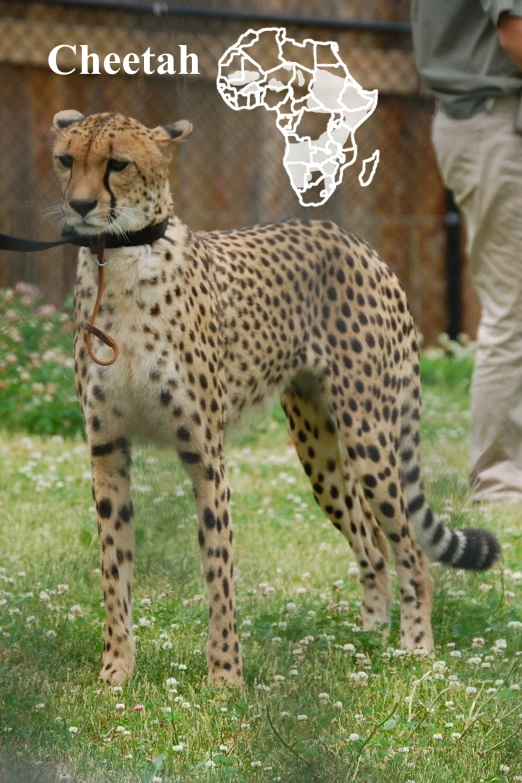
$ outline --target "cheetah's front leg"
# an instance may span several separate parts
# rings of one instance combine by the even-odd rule
[[[103,663],[100,676],[103,681],[113,685],[121,684],[131,675],[134,663],[134,644],[131,625],[131,595],[134,553],[134,524],[132,503],[130,497],[130,449],[128,441],[123,437],[91,444],[91,452],[93,475],[93,492],[96,508],[101,549],[102,579],[105,609],[105,625]]]
[[[221,448],[215,450],[222,456],[214,464],[203,469],[202,464],[188,464],[185,458],[185,466],[192,478],[198,513],[198,537],[202,558],[203,570],[207,586],[209,605],[209,633],[207,651],[210,678],[217,681],[222,680],[236,684],[242,685],[242,670],[236,622],[233,553],[233,536],[230,509],[230,494],[227,480],[225,464]]]

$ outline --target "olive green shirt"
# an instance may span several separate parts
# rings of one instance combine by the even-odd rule
[[[522,17],[522,0],[412,0],[412,18],[413,40],[417,67],[428,89],[438,100],[440,106],[447,114],[455,118],[468,118],[482,109],[488,99],[522,92],[522,73],[499,44],[497,28],[500,16],[504,11]]]

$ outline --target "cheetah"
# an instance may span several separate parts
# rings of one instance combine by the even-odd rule
[[[490,567],[499,555],[499,544],[491,533],[474,529],[452,531],[436,518],[425,499],[419,468],[420,376],[416,334],[401,282],[367,243],[329,221],[297,220],[209,233],[191,231],[175,213],[167,179],[173,149],[190,135],[193,126],[185,120],[152,129],[115,112],[87,116],[68,109],[54,116],[54,166],[63,191],[62,210],[67,229],[85,237],[107,237],[106,280],[97,325],[116,340],[120,356],[111,364],[111,348],[96,340],[94,362],[84,326],[93,310],[97,291],[97,257],[88,247],[80,249],[76,287],[75,377],[92,462],[93,490],[101,546],[102,578],[106,621],[101,679],[115,686],[132,674],[135,656],[131,620],[131,596],[134,554],[134,515],[130,492],[131,442],[136,435],[174,446],[193,484],[198,516],[198,538],[209,601],[208,667],[211,680],[242,684],[242,667],[235,611],[232,520],[224,450],[224,433],[249,408],[279,393],[292,440],[319,506],[348,541],[358,562],[362,592],[362,626],[365,630],[388,628],[390,621],[389,546],[393,551],[400,592],[402,648],[433,648],[431,621],[432,594],[426,556],[457,568],[480,570]],[[125,246],[122,238],[161,223],[166,229],[151,243]]]

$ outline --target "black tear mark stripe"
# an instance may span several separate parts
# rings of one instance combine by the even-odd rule
[[[109,163],[107,163],[107,167],[104,175],[103,182],[104,186],[108,192],[110,196],[111,202],[111,209],[110,216],[113,221],[116,217],[116,200],[114,195],[111,189],[109,184],[109,180],[110,172]],[[110,156],[112,156],[112,144],[110,147]]]

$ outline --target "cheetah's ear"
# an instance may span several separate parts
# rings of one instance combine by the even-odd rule
[[[83,114],[75,110],[63,110],[54,115],[53,122],[53,130],[58,133],[73,124],[80,122],[85,119]]]
[[[155,141],[160,144],[168,144],[168,146],[180,144],[191,134],[193,127],[189,121],[185,120],[181,120],[165,126],[159,126],[152,131],[153,136]]]

